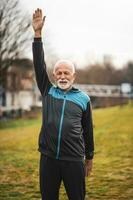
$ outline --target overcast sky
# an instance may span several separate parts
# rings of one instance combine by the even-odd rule
[[[45,30],[44,29],[43,40],[45,40],[45,31],[49,33],[48,41],[52,46],[52,47],[57,53],[61,58],[71,57],[79,64],[84,64],[89,61],[91,63],[97,60],[101,62],[104,55],[111,55],[115,64],[118,66],[120,66],[129,60],[133,60],[133,0],[41,0],[20,0],[25,9],[32,15],[33,11],[37,8],[42,8],[43,12],[46,16]]]

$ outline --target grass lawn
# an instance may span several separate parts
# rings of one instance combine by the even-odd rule
[[[86,178],[87,188],[86,200],[132,200],[133,198],[133,144],[133,106],[129,105],[121,107],[120,106],[103,109],[98,109],[93,111],[95,140],[95,155],[93,171],[90,177]],[[38,171],[39,163],[39,152],[37,151],[38,143],[38,135],[41,124],[41,119],[34,120],[17,120],[14,122],[4,122],[0,124],[1,127],[0,132],[0,200],[35,200],[40,199]],[[60,193],[60,200],[67,200],[66,194],[62,185]]]

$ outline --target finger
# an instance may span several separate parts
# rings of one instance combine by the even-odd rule
[[[43,24],[44,24],[46,16],[44,16],[43,19]]]
[[[90,173],[92,170],[92,165],[89,169]]]
[[[35,13],[33,13],[33,19],[35,19]]]
[[[46,15],[45,17],[44,15],[43,20],[43,24],[45,21]]]
[[[88,168],[86,166],[85,173],[86,178],[88,175]]]
[[[87,170],[86,176],[88,177],[89,175],[89,171]]]
[[[86,170],[86,177],[88,177],[88,172]]]
[[[89,175],[90,175],[92,170],[91,169],[90,167],[88,170]]]
[[[39,17],[40,13],[39,8],[37,10],[37,17]]]
[[[39,9],[39,14],[42,18],[42,11],[43,10]]]
[[[34,15],[36,19],[37,16],[37,11],[36,9]]]
[[[86,170],[86,176],[90,175],[89,174],[88,170]]]
[[[39,8],[38,7],[36,11],[35,12],[37,18],[39,15]]]
[[[86,176],[89,176],[91,174],[92,168],[87,166],[86,169]]]

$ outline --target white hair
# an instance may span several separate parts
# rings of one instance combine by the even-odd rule
[[[75,72],[75,66],[71,61],[63,59],[62,59],[58,61],[57,61],[54,66],[53,73],[55,73],[57,67],[61,64],[65,64],[68,65],[72,70],[74,74]]]

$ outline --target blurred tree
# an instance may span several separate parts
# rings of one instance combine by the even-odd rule
[[[103,65],[102,65],[98,63],[95,64],[90,67],[90,69],[88,73],[90,82],[92,83],[90,84],[105,84],[104,69]]]
[[[131,61],[129,61],[124,68],[124,81],[133,85],[133,62]]]
[[[114,71],[113,78],[113,84],[118,85],[119,85],[124,82],[124,69],[123,68],[121,69],[117,69]]]
[[[0,85],[4,88],[6,88],[6,80],[7,70],[10,66],[12,64],[13,60],[23,57],[23,53],[26,48],[31,40],[32,34],[29,34],[30,29],[30,25],[31,23],[28,14],[21,10],[21,8],[18,0],[1,0],[0,5],[0,74],[1,72],[0,81]]]
[[[115,84],[115,80],[116,80],[115,74],[116,70],[111,61],[110,62],[106,63],[108,62],[105,63],[104,61],[104,68],[103,75],[103,79],[105,83],[106,84],[110,85],[111,84]]]
[[[128,64],[125,68],[119,69],[115,68],[112,63],[95,63],[95,64],[85,67],[87,68],[81,69],[77,69],[77,76],[76,81],[77,83],[86,84],[100,84],[115,85],[119,85],[124,82],[130,82],[125,80],[131,80],[133,76],[133,65],[131,68],[131,63],[129,68]]]

